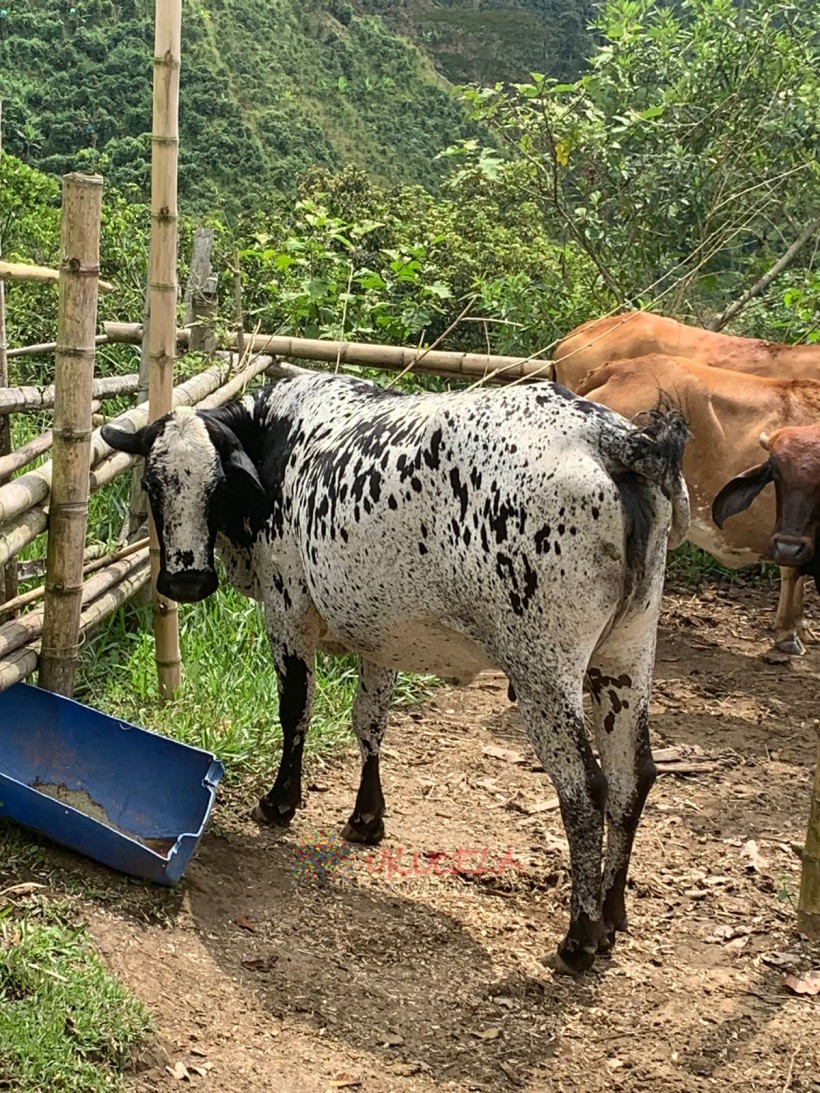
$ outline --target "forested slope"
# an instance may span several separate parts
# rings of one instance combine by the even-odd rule
[[[252,206],[265,191],[292,189],[297,175],[312,164],[336,170],[347,164],[361,166],[380,184],[416,182],[435,189],[442,171],[435,155],[453,141],[477,132],[451,94],[450,80],[523,78],[534,64],[540,72],[555,61],[559,76],[581,63],[583,28],[568,33],[555,11],[577,22],[592,13],[589,0],[532,0],[513,9],[493,3],[468,4],[331,0],[206,0],[183,4],[180,192],[188,205],[230,211]],[[29,163],[55,175],[80,166],[102,170],[113,185],[133,184],[145,193],[149,155],[153,0],[17,0],[0,14],[0,94],[5,99],[5,147]],[[545,45],[553,24],[559,41],[550,54]]]

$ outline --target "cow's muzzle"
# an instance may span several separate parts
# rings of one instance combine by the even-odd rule
[[[802,566],[811,561],[814,555],[814,539],[806,537],[790,536],[775,534],[770,541],[767,553],[768,559],[781,566],[791,567]]]
[[[175,601],[186,603],[201,601],[214,592],[218,586],[218,579],[214,570],[188,570],[175,574],[170,574],[164,571],[160,572],[157,581],[157,589],[160,594]]]

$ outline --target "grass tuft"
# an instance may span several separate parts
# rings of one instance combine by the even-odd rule
[[[94,951],[85,927],[75,922],[67,904],[26,900],[18,907],[7,906],[0,911],[0,1087],[22,1093],[106,1093],[123,1089],[123,1073],[130,1067],[135,1051],[151,1030],[148,1012],[107,972]]]

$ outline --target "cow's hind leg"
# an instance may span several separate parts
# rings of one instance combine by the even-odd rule
[[[592,965],[602,936],[601,907],[601,868],[606,782],[594,757],[584,728],[581,685],[573,672],[568,674],[565,688],[525,674],[514,680],[520,713],[534,748],[556,789],[569,846],[572,883],[570,927],[556,954],[545,961],[556,971],[575,975]],[[553,680],[561,680],[562,672],[543,673]]]
[[[380,779],[380,749],[389,714],[389,708],[397,673],[363,659],[360,663],[358,688],[353,704],[352,719],[354,731],[358,739],[362,758],[362,774],[354,810],[341,833],[347,841],[369,844],[378,843],[384,836],[383,816],[385,805]]]
[[[648,709],[655,642],[655,632],[642,634],[646,623],[637,617],[633,623],[634,633],[617,630],[593,656],[587,679],[592,701],[593,726],[602,767],[607,786],[606,808],[607,820],[606,854],[603,881],[603,913],[604,931],[598,950],[607,952],[614,944],[617,932],[627,929],[625,896],[630,858],[635,834],[646,799],[656,777],[648,730]]]
[[[274,785],[253,810],[252,817],[262,824],[287,825],[293,817],[302,800],[301,780],[302,760],[305,738],[311,718],[315,685],[315,653],[305,650],[299,654],[288,648],[274,648],[274,659],[279,685],[279,714],[283,735],[281,762]]]

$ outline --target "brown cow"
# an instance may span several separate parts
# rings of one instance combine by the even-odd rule
[[[803,641],[813,639],[803,619],[803,575],[813,553],[817,499],[820,492],[820,427],[805,430],[820,420],[820,381],[779,379],[750,376],[661,355],[650,355],[632,360],[611,361],[590,373],[579,387],[581,396],[605,405],[630,418],[665,401],[681,409],[693,434],[684,457],[684,474],[690,493],[691,513],[690,540],[729,567],[739,567],[766,558],[781,564],[781,590],[776,619],[776,647],[795,656],[804,653]],[[769,434],[770,461],[760,466],[749,467],[759,462],[761,434]],[[777,512],[774,491],[762,488],[769,480],[777,484]],[[714,500],[718,523],[713,519]]]
[[[634,358],[656,353],[679,357],[707,366],[722,368],[753,375],[792,379],[820,379],[820,345],[789,345],[723,334],[684,324],[672,319],[639,310],[589,321],[570,332],[558,345],[553,354],[555,380],[575,391],[588,372],[610,360]]]

